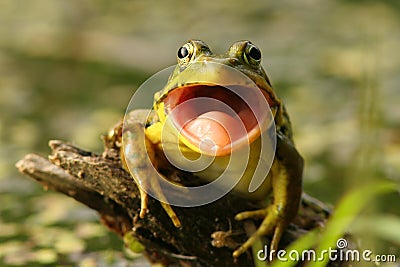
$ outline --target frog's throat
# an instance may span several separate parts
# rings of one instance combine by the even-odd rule
[[[178,87],[170,91],[162,101],[158,102],[155,107],[160,120],[162,124],[167,126],[168,131],[173,130],[181,143],[196,152],[214,156],[225,156],[242,147],[250,144],[256,140],[265,129],[268,123],[269,113],[268,107],[263,106],[261,103],[266,103],[267,94],[264,99],[260,100],[262,90],[256,90],[237,85],[224,87],[216,85],[205,84],[193,84]]]

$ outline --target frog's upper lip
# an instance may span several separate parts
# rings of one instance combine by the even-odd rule
[[[169,92],[164,100],[165,108],[166,113],[172,121],[175,127],[183,137],[184,143],[193,149],[206,154],[220,156],[228,155],[235,149],[251,142],[258,138],[261,132],[261,128],[264,123],[258,120],[265,120],[265,116],[259,116],[262,112],[267,113],[267,109],[261,112],[262,106],[259,102],[261,94],[259,90],[250,90],[253,89],[240,85],[224,86],[209,84],[189,84],[174,89]]]

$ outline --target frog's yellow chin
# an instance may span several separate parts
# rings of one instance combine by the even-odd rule
[[[169,119],[172,124],[179,134],[179,139],[187,146],[194,151],[208,155],[221,156],[225,156],[242,147],[250,144],[260,136],[262,125],[255,114],[261,110],[259,103],[258,95],[250,89],[243,86],[236,86],[234,90],[216,85],[202,85],[196,84],[179,87],[170,91],[163,101],[164,105],[160,111],[166,115],[165,119]]]

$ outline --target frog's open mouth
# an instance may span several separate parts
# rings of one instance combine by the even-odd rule
[[[265,99],[259,100],[264,96],[260,92],[248,87],[235,85],[226,87],[215,85],[200,85],[196,84],[179,87],[170,91],[164,100],[166,113],[172,121],[175,127],[185,139],[185,143],[191,147],[206,154],[220,156],[228,155],[234,150],[243,145],[248,144],[255,140],[261,133],[260,126],[264,123],[259,121],[259,119],[264,120],[266,116],[260,116],[259,114],[268,112],[266,108],[261,105],[265,103]]]

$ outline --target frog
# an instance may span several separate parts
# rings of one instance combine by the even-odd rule
[[[168,202],[162,188],[156,178],[151,178],[150,166],[146,165],[141,157],[145,154],[156,169],[164,168],[167,160],[163,154],[168,146],[173,144],[172,155],[175,159],[181,157],[196,159],[203,153],[214,159],[206,171],[193,173],[200,179],[206,179],[213,171],[217,173],[222,168],[226,167],[226,159],[236,150],[241,150],[241,139],[229,135],[244,135],[235,132],[238,127],[236,121],[218,111],[207,110],[200,114],[193,111],[193,106],[185,107],[177,112],[172,112],[182,101],[199,97],[215,98],[227,104],[239,105],[234,96],[225,89],[223,85],[241,83],[241,79],[236,79],[237,73],[244,76],[253,83],[263,99],[268,103],[276,137],[275,148],[272,163],[261,185],[251,193],[247,190],[254,167],[251,163],[260,157],[260,141],[263,129],[245,120],[255,120],[247,113],[241,117],[245,134],[247,134],[246,144],[250,146],[249,165],[234,190],[246,200],[257,201],[272,200],[261,209],[240,212],[233,217],[237,220],[260,219],[261,223],[255,232],[242,244],[234,250],[232,255],[235,259],[244,253],[262,236],[271,236],[270,251],[277,251],[280,240],[284,231],[297,214],[302,194],[303,159],[294,145],[291,122],[285,107],[273,88],[267,75],[261,64],[261,50],[249,40],[237,41],[230,46],[225,54],[220,55],[214,54],[206,43],[200,40],[192,39],[183,44],[177,51],[177,64],[164,87],[154,94],[154,102],[151,110],[133,110],[125,118],[122,136],[130,142],[121,145],[121,158],[139,188],[141,202],[139,216],[143,219],[149,210],[147,189],[152,188],[166,213],[176,227],[181,227],[181,223],[173,208]],[[221,84],[209,83],[204,77],[215,77]],[[185,114],[194,112],[185,122],[179,122]],[[227,122],[222,128],[214,119],[219,119]],[[235,70],[233,73],[224,71],[224,67]],[[231,125],[230,134],[225,128]],[[240,165],[239,161],[234,165]]]

